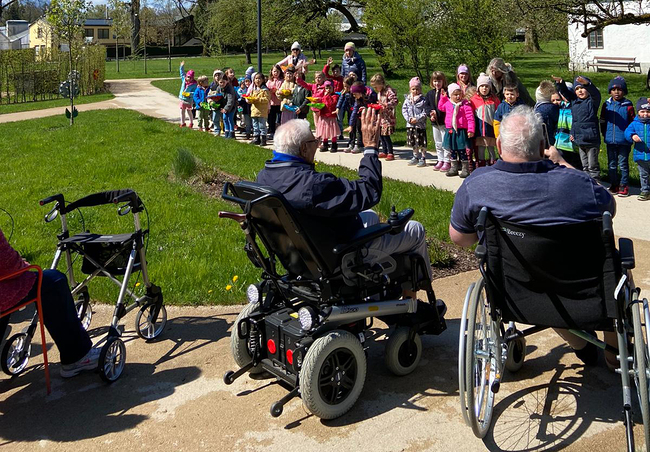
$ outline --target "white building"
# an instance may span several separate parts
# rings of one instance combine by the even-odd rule
[[[590,33],[588,37],[582,37],[581,33],[585,30],[581,24],[570,24],[568,30],[570,69],[596,71],[598,66],[603,69],[618,70],[622,72],[633,72],[645,74],[650,68],[650,24],[632,25],[610,25],[601,30]],[[595,67],[593,63],[599,59],[607,61],[606,57],[630,59],[635,58],[634,64],[626,68],[623,61],[618,60],[616,65],[599,64]]]
[[[8,20],[5,27],[0,27],[0,50],[17,50],[29,48],[29,22],[22,20]]]

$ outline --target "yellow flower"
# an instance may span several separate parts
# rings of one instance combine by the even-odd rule
[[[228,291],[232,289],[232,285],[228,284],[226,287],[227,292]]]
[[[213,292],[212,288],[211,290],[208,291],[209,294]]]
[[[232,279],[233,283],[235,283],[238,279],[239,278],[238,275],[234,275]]]
[[[139,282],[137,284],[136,282],[136,287],[138,287],[142,284]]]

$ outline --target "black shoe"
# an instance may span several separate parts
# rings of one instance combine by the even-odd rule
[[[589,341],[584,348],[577,350],[573,350],[576,356],[586,365],[592,366],[597,364],[598,360],[598,347],[594,344]],[[595,332],[587,332],[589,333],[595,336]]]
[[[262,144],[259,136],[255,136],[254,138],[249,144],[258,145]]]
[[[266,136],[262,136],[261,139],[261,146],[267,146],[267,138]]]
[[[336,153],[338,150],[338,143],[336,142],[337,143],[332,143],[330,151],[332,153]]]

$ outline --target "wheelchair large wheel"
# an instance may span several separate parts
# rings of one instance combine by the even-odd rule
[[[0,362],[2,369],[7,375],[14,376],[21,374],[27,366],[31,352],[31,339],[26,332],[22,332],[12,335],[6,342],[1,354],[1,362]]]
[[[240,368],[250,363],[252,359],[252,355],[249,348],[250,344],[249,338],[241,339],[238,334],[239,326],[242,319],[246,318],[259,307],[259,303],[248,303],[242,310],[237,317],[233,325],[230,338],[231,340],[231,353],[236,363]],[[257,365],[249,370],[249,374],[258,374],[264,372],[263,366]],[[260,347],[259,338],[256,342],[256,346]]]
[[[409,374],[415,370],[419,363],[422,355],[422,342],[419,334],[415,333],[413,340],[409,341],[410,328],[404,326],[400,326],[391,334],[387,341],[385,351],[385,362],[387,367],[394,375],[401,376]]]
[[[469,421],[475,435],[480,438],[484,438],[490,426],[492,418],[494,401],[494,393],[491,387],[500,371],[502,356],[500,332],[498,323],[491,319],[490,306],[486,297],[484,280],[480,279],[475,286],[469,302],[467,325],[467,332],[465,356],[465,379],[466,401],[468,409],[467,413]]]
[[[77,294],[75,302],[75,306],[77,313],[78,318],[79,318],[84,329],[87,331],[91,323],[92,319],[92,308],[90,305],[90,299],[89,294],[87,288],[85,288]]]
[[[147,341],[151,341],[159,336],[165,328],[167,320],[167,314],[165,306],[161,305],[156,315],[156,302],[147,302],[138,312],[135,319],[135,327],[138,335]]]
[[[99,360],[99,369],[101,378],[108,383],[113,383],[120,377],[124,369],[126,360],[126,349],[122,340],[119,337],[113,336],[108,338],[101,350]]]
[[[633,303],[631,306],[634,335],[634,379],[641,409],[646,448],[650,448],[650,405],[648,383],[648,376],[647,376],[649,360],[645,341],[641,323],[641,315],[640,311],[641,303]]]
[[[303,405],[313,414],[322,419],[333,419],[339,417],[351,409],[358,398],[364,386],[366,374],[366,357],[362,346],[357,337],[347,331],[339,330],[334,330],[315,340],[306,354],[300,374],[300,382]]]

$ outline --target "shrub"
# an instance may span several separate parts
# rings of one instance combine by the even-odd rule
[[[184,148],[179,148],[176,157],[174,158],[173,165],[173,171],[175,176],[180,179],[187,179],[191,177],[197,173],[198,168],[198,164],[197,160],[190,151]]]

